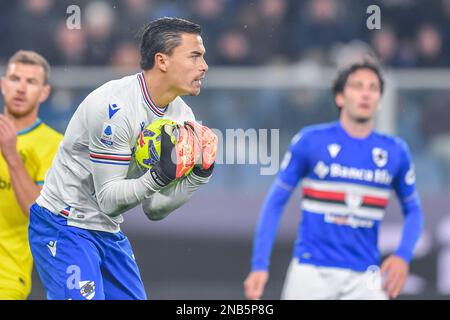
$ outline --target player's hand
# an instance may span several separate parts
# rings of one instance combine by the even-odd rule
[[[13,121],[4,115],[0,113],[0,150],[4,158],[8,162],[13,160],[13,158],[17,156],[17,131]]]
[[[381,267],[381,273],[384,279],[383,288],[391,298],[396,298],[400,293],[403,288],[407,278],[409,271],[409,265],[403,258],[393,255],[391,255],[384,261]]]
[[[162,127],[161,134],[161,146],[160,161],[155,164],[150,170],[152,176],[157,184],[163,187],[167,185],[171,182],[176,179],[182,178],[186,173],[190,169],[194,166],[196,159],[200,157],[200,149],[196,145],[194,133],[190,131],[182,125],[167,125],[167,124]]]
[[[194,121],[186,121],[185,124],[186,127],[194,132],[200,146],[201,150],[201,157],[197,163],[196,161],[197,166],[204,170],[209,170],[213,165],[215,161],[217,150],[218,139],[216,134],[212,130],[205,126],[203,126]]]
[[[269,277],[268,271],[251,271],[247,277],[244,282],[244,286],[245,294],[246,298],[252,300],[259,300],[262,296],[267,282]]]

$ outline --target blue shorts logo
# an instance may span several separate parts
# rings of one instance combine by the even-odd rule
[[[93,281],[80,281],[79,284],[80,288],[80,292],[83,297],[88,300],[91,300],[95,295],[95,282]]]

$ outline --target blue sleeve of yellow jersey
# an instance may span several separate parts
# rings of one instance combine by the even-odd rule
[[[409,263],[413,256],[413,251],[423,229],[424,219],[419,197],[416,190],[415,181],[415,176],[414,167],[412,163],[410,153],[405,143],[401,143],[400,165],[400,169],[394,180],[394,186],[396,193],[399,198],[404,216],[404,220],[402,236],[400,244],[395,254]]]
[[[292,140],[289,150],[285,155],[279,172],[266,197],[261,210],[256,230],[253,247],[252,270],[268,270],[270,262],[270,257],[277,230],[285,204],[287,203],[292,192],[300,180],[305,174],[307,167],[307,145],[305,137],[299,132]]]

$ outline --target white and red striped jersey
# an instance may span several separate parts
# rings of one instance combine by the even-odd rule
[[[106,83],[89,94],[79,106],[71,119],[51,168],[46,176],[45,183],[37,204],[55,213],[65,216],[69,225],[94,230],[117,232],[123,219],[122,213],[152,196],[152,191],[146,174],[139,176],[130,165],[136,141],[140,133],[147,125],[160,118],[166,118],[182,123],[187,120],[196,121],[193,112],[179,96],[163,109],[157,107],[150,98],[143,72]]]

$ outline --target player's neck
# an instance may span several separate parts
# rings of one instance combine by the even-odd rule
[[[149,70],[143,72],[148,91],[152,100],[158,108],[164,108],[177,97],[177,94],[171,90],[167,83],[160,74],[152,71],[153,70]]]
[[[349,119],[346,117],[341,117],[340,119],[340,123],[343,128],[347,133],[350,136],[356,138],[365,138],[369,136],[373,130],[374,126],[374,121],[370,120],[366,122],[359,122]]]
[[[25,129],[32,127],[36,122],[38,118],[37,116],[37,112],[34,112],[28,115],[21,117],[15,117],[6,111],[5,115],[12,120],[16,128],[17,132],[19,132]]]

